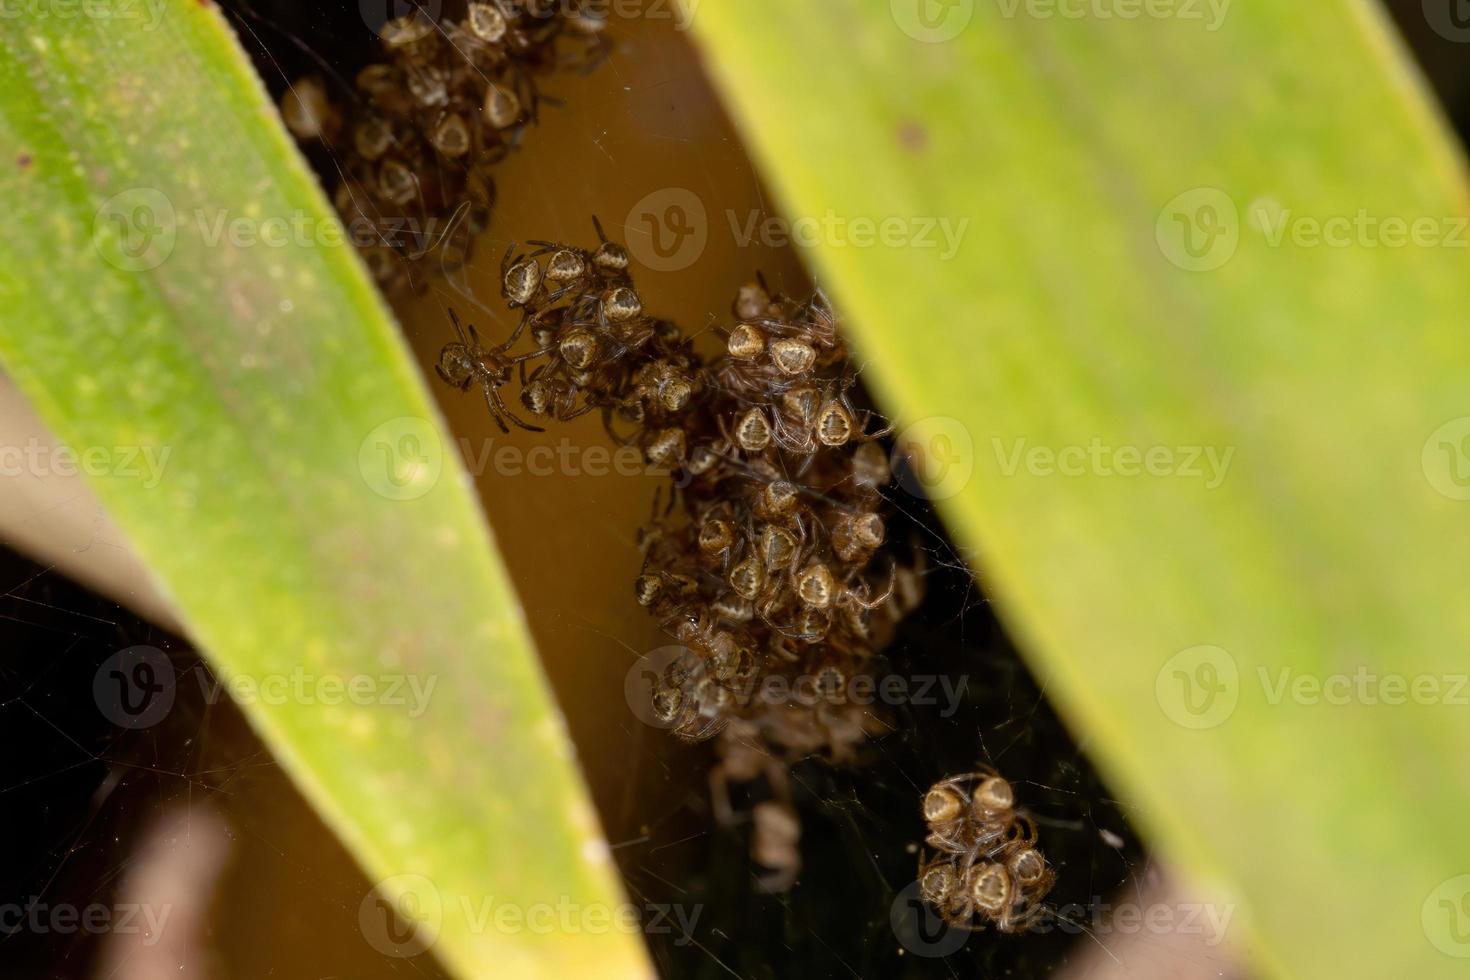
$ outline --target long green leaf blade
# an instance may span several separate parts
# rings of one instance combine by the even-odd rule
[[[1470,779],[1463,760],[1470,724],[1463,691],[1470,637],[1464,556],[1470,552],[1470,330],[1464,170],[1374,4],[949,2],[690,3],[718,79],[791,216],[824,223],[812,257],[848,313],[878,389],[929,455],[935,489],[959,539],[977,550],[1008,618],[1075,725],[1162,843],[1197,875],[1234,890],[1259,956],[1277,972],[1295,976],[1461,976],[1470,950],[1470,839],[1463,831]],[[948,255],[945,222],[959,241]]]
[[[0,240],[0,357],[63,440],[83,455],[92,449],[99,492],[281,762],[394,903],[458,974],[469,976],[629,976],[648,972],[639,936],[627,925],[613,868],[501,562],[435,409],[391,320],[216,8],[181,0],[147,8],[160,16],[8,18],[0,22],[0,193],[10,228]],[[400,943],[371,897],[361,909],[365,938],[395,955],[418,947]]]

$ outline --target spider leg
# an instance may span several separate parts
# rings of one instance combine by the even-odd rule
[[[777,626],[778,632],[783,633],[780,637],[775,639],[771,645],[771,651],[782,659],[792,663],[797,663],[801,661],[801,657],[796,652],[791,650],[788,643],[790,636],[782,631]]]
[[[487,380],[483,386],[486,401],[493,419],[502,432],[508,434],[509,430],[500,414],[503,407],[500,402],[495,386]]]
[[[523,313],[518,324],[508,339],[503,343],[492,349],[493,353],[500,354],[506,352],[516,343],[523,332],[530,318],[530,311],[526,309]]]
[[[470,344],[457,313],[453,308],[449,308],[447,312],[460,340],[467,348]]]
[[[958,831],[962,829],[959,825],[964,821],[954,821],[955,826],[944,829],[933,830],[925,839],[926,844],[939,850],[951,854],[966,854],[970,849],[954,835]]]
[[[1044,910],[1039,904],[1034,906],[1017,916],[1013,916],[1009,908],[996,922],[997,931],[1009,934],[1013,934],[1025,931],[1032,925]]]
[[[524,388],[530,381],[534,381],[547,366],[544,364],[537,367],[533,372],[528,380],[526,372],[526,361],[519,361],[518,366],[520,384]]]
[[[504,403],[497,388],[492,385],[487,385],[488,393],[494,407],[503,417],[522,429],[533,432],[544,432],[545,429],[527,423],[518,418]],[[502,430],[508,432],[503,422],[501,422]]]
[[[860,427],[858,441],[870,441],[883,438],[893,433],[896,427],[891,421],[887,426],[878,431],[869,433],[865,431],[876,413],[865,409],[863,425]]]
[[[638,435],[638,430],[627,436],[621,436],[614,429],[612,423],[612,413],[610,407],[604,407],[602,411],[602,419],[604,430],[613,441],[621,447],[633,445]]]
[[[884,592],[871,600],[866,600],[857,597],[850,592],[853,597],[853,604],[862,609],[870,612],[886,603],[893,596],[896,585],[896,562],[890,566],[890,574],[888,584]]]
[[[598,406],[591,404],[585,404],[575,411],[559,415],[558,417],[559,421],[570,421],[590,412]]]
[[[524,362],[555,352],[556,347],[549,346],[544,348],[524,354],[508,359],[508,364],[524,364]]]

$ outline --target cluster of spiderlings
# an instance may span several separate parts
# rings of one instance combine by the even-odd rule
[[[789,758],[819,752],[841,759],[872,730],[871,708],[852,709],[846,688],[885,644],[896,622],[918,601],[918,575],[879,553],[887,539],[882,488],[892,477],[871,418],[848,400],[855,374],[834,313],[820,294],[801,304],[753,282],[738,291],[723,355],[707,360],[675,324],[646,313],[622,247],[607,240],[598,226],[600,242],[594,249],[534,241],[524,253],[508,250],[502,263],[502,294],[534,341],[532,356],[519,362],[522,406],[535,417],[564,420],[598,409],[615,440],[640,447],[650,465],[674,476],[667,507],[639,534],[645,562],[634,595],[688,651],[666,667],[652,695],[654,716],[680,736],[698,741],[730,727]],[[509,383],[508,373],[485,372],[488,385]]]
[[[702,363],[674,324],[646,315],[629,273],[629,258],[623,247],[607,240],[598,224],[599,246],[592,250],[548,242],[529,242],[535,251],[515,256],[513,245],[502,262],[502,293],[510,307],[522,311],[521,330],[528,328],[543,360],[522,377],[521,402],[532,415],[566,421],[598,408],[617,441],[642,440],[650,456],[658,451],[649,433],[661,422],[681,416],[690,406],[702,377]],[[613,428],[615,418],[637,427],[633,435],[618,436]]]
[[[724,356],[710,364],[701,410],[653,434],[653,444],[676,456],[682,468],[682,513],[656,527],[637,588],[639,600],[660,615],[691,654],[669,667],[654,698],[659,717],[684,736],[697,739],[740,719],[747,734],[805,755],[816,735],[831,756],[844,757],[870,726],[851,716],[847,685],[862,672],[914,600],[915,577],[905,573],[901,590],[896,563],[874,560],[888,538],[881,488],[890,480],[887,459],[867,414],[854,408],[847,396],[854,373],[834,315],[821,294],[800,305],[752,283],[738,294]],[[766,692],[789,690],[801,699],[773,705]]]
[[[1037,847],[1037,831],[1029,816],[1016,809],[1012,784],[991,770],[983,770],[945,779],[932,786],[923,799],[923,815],[930,831],[925,842],[937,852],[931,859],[921,859],[918,876],[921,894],[949,925],[979,931],[988,923],[1002,933],[1022,932],[1045,912],[1041,902],[1055,881],[1055,874]]]
[[[491,170],[519,141],[527,123],[535,121],[540,100],[535,78],[559,67],[589,67],[604,55],[604,20],[578,1],[497,0],[468,3],[463,21],[433,21],[421,11],[387,22],[380,31],[385,58],[362,69],[342,106],[334,105],[320,79],[302,79],[286,96],[281,109],[288,125],[299,138],[325,140],[338,157],[342,179],[334,194],[334,204],[380,284],[391,291],[415,280],[413,268],[429,259],[437,269],[454,269],[466,262],[475,236],[486,228],[496,196]]]

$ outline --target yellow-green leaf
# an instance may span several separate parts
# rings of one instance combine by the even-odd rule
[[[160,16],[24,16],[0,20],[0,193],[7,221],[0,243],[0,352],[6,367],[94,477],[97,489],[271,749],[373,878],[453,970],[464,976],[629,976],[648,972],[639,935],[628,928],[614,869],[500,560],[436,411],[393,323],[215,7],[175,0],[155,9]],[[406,951],[373,896],[363,898],[363,937],[392,956]]]
[[[947,521],[977,556],[1009,621],[1072,723],[1159,843],[1197,876],[1236,895],[1260,963],[1280,976],[1463,976],[1470,953],[1470,805],[1467,560],[1470,550],[1470,270],[1463,165],[1376,3],[1052,3],[1013,0],[693,3],[693,26],[787,213],[821,228],[811,258],[847,312],[877,389],[921,451]]]

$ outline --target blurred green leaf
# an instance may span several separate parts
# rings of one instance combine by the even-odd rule
[[[391,320],[216,8],[181,0],[161,7],[161,18],[23,17],[0,20],[0,195],[9,221],[0,243],[0,356],[59,436],[95,469],[97,489],[277,757],[371,875],[461,976],[627,976],[649,972],[637,933],[605,925],[621,898],[613,867],[501,562],[431,399]],[[394,942],[381,907],[368,897],[361,908],[364,939],[394,956],[415,947]],[[589,914],[538,929],[532,907],[569,905]]]
[[[1463,976],[1470,937],[1466,674],[1470,636],[1465,567],[1470,550],[1470,273],[1463,166],[1376,4],[1072,4],[826,0],[810,3],[701,3],[691,15],[715,73],[790,217],[827,222],[811,257],[848,314],[876,387],[927,459],[924,474],[959,540],[974,549],[1007,618],[1074,726],[1160,844],[1201,881],[1240,896],[1232,933],[1244,923],[1267,970],[1288,976]],[[947,256],[944,228],[960,236]]]

